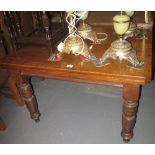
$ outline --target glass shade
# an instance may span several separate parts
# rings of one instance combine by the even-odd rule
[[[126,15],[129,15],[127,16],[132,17],[134,15],[134,11],[125,11]]]
[[[115,32],[119,35],[121,35],[126,34],[124,33],[128,30],[130,21],[130,17],[126,15],[117,15],[115,16],[114,16],[113,20],[113,24]]]
[[[78,11],[76,12],[76,15],[78,15],[79,17],[81,17],[80,19],[85,20],[88,18],[88,11]],[[82,16],[82,17],[81,17]]]

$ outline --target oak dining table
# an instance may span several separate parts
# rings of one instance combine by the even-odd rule
[[[122,100],[123,105],[121,117],[122,115],[122,127],[121,136],[125,142],[129,142],[133,135],[133,130],[135,125],[139,103],[141,90],[142,86],[147,84],[152,81],[152,25],[144,25],[142,29],[146,37],[136,39],[138,38],[133,37],[128,39],[131,43],[133,48],[136,50],[137,56],[140,61],[144,61],[144,67],[139,69],[135,68],[130,68],[127,61],[125,60],[120,61],[119,59],[115,60],[109,58],[110,64],[98,68],[93,62],[81,60],[81,58],[72,54],[64,54],[62,61],[48,61],[48,52],[43,48],[40,49],[40,52],[36,51],[33,47],[29,50],[25,50],[19,51],[17,55],[8,55],[7,57],[0,59],[0,67],[7,69],[10,73],[10,79],[14,80],[16,83],[29,112],[32,119],[39,122],[40,114],[35,94],[35,90],[32,89],[32,85],[29,79],[32,77],[37,77],[51,79],[64,80],[78,82],[95,84],[104,85],[109,85],[117,87],[122,87]],[[109,48],[112,42],[117,39],[117,35],[115,34],[112,26],[106,25],[104,26],[94,26],[93,28],[99,33],[107,33],[108,37],[102,44],[93,44],[90,52],[99,58],[104,54],[105,50]],[[68,68],[67,65],[71,65],[73,67]]]

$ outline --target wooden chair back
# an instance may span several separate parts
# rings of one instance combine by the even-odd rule
[[[65,32],[64,13],[65,12],[54,12],[40,11],[26,12],[27,14],[31,14],[31,19],[33,20],[27,19],[28,20],[26,22],[22,19],[26,17],[23,16],[23,12],[11,11],[3,11],[3,18],[5,26],[6,26],[10,42],[12,49],[13,52],[11,53],[17,54],[17,50],[24,46],[25,45],[32,45],[37,47],[41,45],[42,46],[47,46],[48,48],[48,52],[54,51],[53,48],[55,42],[59,40],[60,34],[62,35],[60,36],[64,35]],[[60,28],[61,32],[59,31],[56,32],[56,33],[52,30],[54,30],[54,24],[51,22],[55,21],[53,20],[57,15],[59,20],[56,21],[59,22],[61,26]],[[25,32],[24,31],[24,24],[27,22],[33,24],[33,28],[29,33]],[[63,31],[64,31],[63,34],[62,31]],[[37,35],[36,36],[36,37],[33,36]]]
[[[18,105],[22,106],[24,105],[24,101],[22,99],[20,94],[14,81],[10,78],[9,73],[7,70],[3,69],[0,68],[0,99],[3,98],[8,98],[15,99],[17,101]],[[7,54],[7,49],[5,48],[6,42],[5,44],[5,39],[4,39],[2,30],[1,29],[1,25],[0,27],[0,58],[2,58],[6,56]]]

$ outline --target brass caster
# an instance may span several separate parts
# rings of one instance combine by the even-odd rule
[[[127,133],[121,132],[121,135],[123,139],[124,144],[125,143],[129,143],[130,141],[133,137],[133,133],[129,133],[131,134]]]
[[[40,121],[39,117],[38,119],[35,120],[36,123],[39,123]]]
[[[31,117],[35,122],[39,122],[40,121],[40,117],[41,115],[39,111],[37,112],[36,112],[32,114],[31,113]]]

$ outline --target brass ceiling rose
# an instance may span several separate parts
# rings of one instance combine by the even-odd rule
[[[72,51],[72,53],[77,55],[79,51],[81,51],[83,47],[83,43],[81,39],[77,36],[70,36],[66,39],[65,44],[64,54],[65,53],[70,54]]]
[[[120,40],[122,41],[119,40],[114,41],[111,45],[111,47],[114,51],[118,52],[116,51],[124,51],[122,52],[127,51],[131,50],[131,48],[132,48],[130,43],[129,42],[125,40]]]

